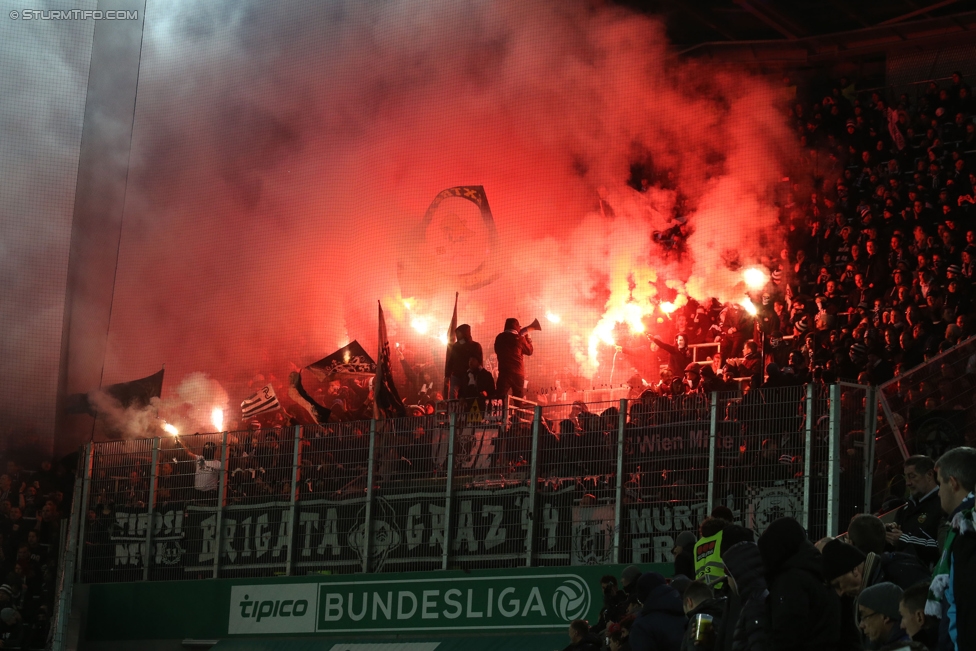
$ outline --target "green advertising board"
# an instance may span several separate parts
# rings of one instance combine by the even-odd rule
[[[278,578],[99,584],[90,586],[87,637],[91,641],[193,638],[222,639],[249,636],[323,636],[431,634],[470,634],[512,631],[535,632],[562,632],[573,619],[596,621],[602,602],[599,580],[604,574],[620,575],[623,565],[401,573]],[[644,565],[641,569],[668,572],[669,566]]]

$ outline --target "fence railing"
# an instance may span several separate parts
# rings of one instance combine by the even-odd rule
[[[976,441],[972,436],[976,426],[976,335],[960,342],[878,387],[879,421],[878,447],[876,451],[873,494],[873,506],[877,511],[887,499],[901,497],[905,490],[902,475],[902,462],[911,455],[923,454],[937,460],[946,450],[963,445],[973,445]]]
[[[736,520],[760,534],[773,519],[789,515],[801,520],[814,537],[842,532],[850,515],[864,508],[873,421],[857,408],[870,389],[854,385],[808,385],[730,392],[541,406],[525,401],[446,404],[431,416],[89,444],[80,494],[78,581],[95,582],[585,564],[668,562],[678,533],[694,529],[719,504],[731,509]]]

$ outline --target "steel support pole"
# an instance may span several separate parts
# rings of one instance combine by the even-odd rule
[[[712,392],[710,399],[709,449],[708,485],[707,486],[707,505],[708,513],[711,513],[714,508],[714,487],[716,471],[717,421],[718,423],[718,392]]]
[[[451,518],[453,506],[454,462],[456,429],[457,413],[453,412],[449,414],[449,437],[446,461],[446,486],[442,558],[442,570],[447,570],[449,566],[449,561],[451,537]]]
[[[534,414],[532,428],[532,443],[531,450],[532,458],[530,466],[530,478],[529,483],[527,528],[526,537],[526,567],[531,567],[533,560],[535,529],[534,525],[536,514],[536,499],[538,475],[538,449],[542,407],[537,404],[534,409]]]
[[[155,497],[158,478],[158,461],[160,445],[159,437],[152,439],[151,467],[149,493],[147,503],[147,519],[145,543],[145,549],[143,555],[143,581],[149,581],[149,571],[153,555],[152,550],[152,539],[155,519],[154,512]]]
[[[864,442],[863,455],[863,469],[865,481],[864,494],[864,503],[861,513],[872,513],[873,474],[874,470],[875,441],[877,421],[877,396],[875,387],[867,386],[865,390]]]
[[[810,528],[811,502],[811,482],[814,420],[814,386],[811,382],[806,387],[806,410],[805,419],[803,489],[803,519],[802,523],[805,530],[809,532]]]
[[[84,446],[83,475],[83,480],[81,494],[83,514],[79,524],[79,532],[75,578],[75,582],[81,582],[84,557],[86,524],[87,520],[88,506],[90,498],[91,481],[93,464],[93,443],[90,442]]]
[[[221,552],[223,543],[223,515],[227,477],[228,451],[228,437],[227,432],[224,432],[222,438],[222,445],[220,475],[217,499],[217,509],[215,513],[215,521],[216,527],[215,532],[214,549],[213,578],[218,578]]]
[[[377,421],[374,417],[370,422],[366,495],[364,526],[364,537],[363,573],[369,572],[370,565],[369,561],[372,550],[372,513],[375,473],[374,475],[376,461],[375,456],[377,429]]]
[[[80,537],[76,535],[80,528],[80,522],[87,517],[86,503],[80,501],[83,481],[81,475],[76,475],[72,496],[69,518],[67,523],[68,529],[62,548],[64,562],[57,575],[57,600],[50,629],[52,651],[63,651],[65,647],[65,639],[67,635],[68,623],[73,597],[73,576],[75,572],[74,562],[78,555],[78,548]]]
[[[295,558],[294,550],[297,530],[296,523],[297,499],[300,490],[298,484],[300,476],[299,472],[301,440],[301,427],[297,425],[294,427],[293,444],[291,490],[288,526],[288,544],[286,554],[286,576],[292,576]]]
[[[841,388],[839,384],[834,384],[829,387],[829,432],[827,517],[827,536],[837,536],[839,532],[840,518],[840,438]]]
[[[616,450],[616,482],[612,561],[614,563],[620,563],[621,551],[621,538],[623,523],[624,468],[624,461],[623,457],[624,451],[626,420],[628,400],[621,398],[619,407]]]

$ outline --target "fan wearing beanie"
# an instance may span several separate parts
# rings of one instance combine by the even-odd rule
[[[855,547],[838,539],[828,542],[823,548],[823,568],[824,578],[839,594],[856,598],[865,586],[864,580],[866,555]]]
[[[689,531],[684,531],[678,535],[672,552],[674,555],[674,569],[675,575],[682,575],[691,579],[695,579],[694,555],[694,551],[697,540],[695,534]]]
[[[809,540],[802,526],[793,518],[780,518],[769,525],[760,537],[757,544],[764,564],[766,580],[769,592],[767,598],[767,633],[771,648],[795,651],[817,651],[839,648],[841,614],[839,598],[824,583],[821,555]]]
[[[667,583],[661,574],[654,572],[645,572],[637,580],[636,595],[643,606],[631,629],[630,644],[633,651],[679,651],[687,622],[680,594]]]
[[[636,565],[630,565],[624,569],[621,575],[621,586],[626,594],[629,596],[635,594],[637,582],[641,575],[641,571]]]
[[[891,582],[884,582],[862,589],[857,601],[859,627],[867,639],[866,649],[878,649],[895,642],[907,642],[909,638],[900,624],[901,617],[899,607],[903,592],[901,588]]]

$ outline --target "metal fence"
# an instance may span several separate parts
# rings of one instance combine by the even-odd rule
[[[852,385],[809,385],[666,397],[646,394],[639,399],[552,405],[519,400],[442,403],[435,414],[412,418],[90,444],[79,498],[84,506],[77,577],[82,582],[152,580],[611,563],[670,562],[675,539],[681,531],[694,531],[716,506],[728,506],[736,520],[760,533],[776,517],[795,516],[816,537],[843,531],[851,514],[864,510],[874,421],[859,405],[872,403],[869,388]]]
[[[976,399],[976,335],[931,358],[878,387],[879,421],[874,477],[873,504],[877,510],[889,499],[903,497],[905,490],[902,474],[902,462],[911,455],[923,454],[937,460],[946,450],[963,445],[976,446]]]

